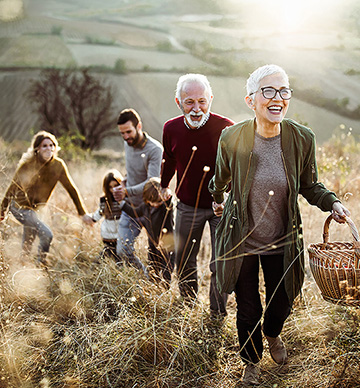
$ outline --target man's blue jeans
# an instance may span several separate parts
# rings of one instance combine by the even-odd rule
[[[32,245],[34,240],[37,235],[40,241],[38,248],[38,257],[40,260],[44,258],[49,251],[51,242],[53,238],[52,232],[48,226],[43,222],[39,219],[37,214],[34,210],[25,208],[19,208],[13,200],[10,205],[10,210],[14,217],[24,226],[23,230],[22,247],[24,252],[28,254],[31,252]]]

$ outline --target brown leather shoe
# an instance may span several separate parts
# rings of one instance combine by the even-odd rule
[[[280,336],[274,338],[274,337],[265,336],[268,342],[269,346],[270,353],[273,360],[278,364],[284,364],[286,363],[288,359],[286,347],[280,337]]]

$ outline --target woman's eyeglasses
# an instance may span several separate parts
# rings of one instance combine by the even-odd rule
[[[272,87],[264,87],[259,90],[250,94],[251,95],[261,91],[263,97],[267,99],[271,99],[275,98],[275,97],[278,92],[280,96],[283,100],[287,100],[291,99],[293,90],[289,88],[277,89],[276,89]]]

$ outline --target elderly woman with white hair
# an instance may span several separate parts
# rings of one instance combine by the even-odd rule
[[[246,366],[243,380],[243,384],[258,385],[260,370],[258,364],[262,357],[263,350],[262,331],[269,344],[270,354],[276,363],[281,364],[287,362],[287,350],[280,337],[284,323],[291,311],[293,301],[299,293],[304,280],[304,261],[301,218],[298,205],[298,194],[302,195],[308,202],[324,211],[333,211],[334,220],[344,223],[344,216],[351,214],[340,202],[334,193],[328,190],[319,182],[315,154],[315,137],[311,130],[290,119],[285,119],[292,94],[287,73],[278,65],[265,65],[254,71],[247,81],[246,105],[256,114],[254,118],[246,120],[224,130],[219,140],[215,173],[209,184],[209,189],[215,201],[214,208],[223,215],[216,231],[216,246],[217,284],[220,292],[235,292],[237,305],[237,327],[242,359]],[[266,294],[266,306],[264,314],[259,291],[259,262],[264,275]],[[224,194],[232,182],[230,196],[223,206]]]

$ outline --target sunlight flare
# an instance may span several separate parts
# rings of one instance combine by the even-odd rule
[[[0,0],[0,21],[6,22],[8,21],[12,21],[22,17],[23,15],[23,4],[22,0]]]

